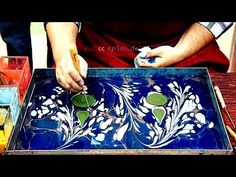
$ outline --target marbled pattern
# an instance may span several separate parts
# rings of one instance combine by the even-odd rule
[[[89,108],[72,104],[71,99],[75,94],[64,90],[55,80],[48,78],[38,82],[29,101],[25,119],[17,141],[17,149],[37,150],[72,149],[223,149],[227,146],[224,140],[224,135],[221,128],[221,119],[215,110],[215,106],[212,101],[212,96],[210,93],[209,87],[202,76],[189,74],[189,75],[176,74],[168,75],[162,74],[158,75],[153,75],[138,77],[134,75],[126,76],[88,77],[86,84],[88,88],[87,94],[93,97],[95,101]],[[82,115],[82,119],[78,118]]]
[[[27,102],[27,107],[19,134],[16,138],[16,150],[51,150],[96,149],[159,149],[166,150],[170,149],[203,150],[224,150],[229,148],[228,140],[225,131],[222,127],[222,119],[213,97],[212,89],[205,70],[180,70],[167,69],[162,72],[162,70],[145,70],[141,69],[131,70],[111,70],[97,70],[95,69],[90,71],[86,83],[88,87],[87,95],[96,101],[91,102],[89,109],[85,104],[73,104],[71,100],[78,93],[72,93],[65,90],[59,85],[54,77],[47,77],[40,80],[38,76],[37,81],[30,98]]]

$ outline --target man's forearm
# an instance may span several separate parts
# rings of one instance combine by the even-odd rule
[[[189,57],[197,52],[212,42],[215,38],[213,34],[210,31],[200,24],[196,23],[194,23],[183,35],[175,47],[179,51],[178,56],[179,59],[181,60]]]
[[[56,63],[67,53],[68,53],[70,47],[76,48],[76,39],[78,31],[78,29],[75,23],[71,22],[48,22],[46,26],[46,29],[48,36],[52,49],[55,62]]]

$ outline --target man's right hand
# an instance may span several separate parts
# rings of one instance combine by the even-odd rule
[[[88,65],[86,61],[79,55],[78,56],[80,63],[79,62],[80,69],[80,73],[77,71],[73,64],[70,54],[69,53],[65,55],[56,63],[56,78],[59,83],[66,89],[75,92],[80,92],[83,90],[87,90],[87,88],[84,84],[84,80],[87,76]]]

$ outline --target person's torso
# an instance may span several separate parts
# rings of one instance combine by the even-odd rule
[[[155,43],[164,43],[180,37],[181,37],[184,32],[189,28],[192,23],[193,22],[179,22],[181,21],[173,22],[158,22],[152,21],[144,22],[140,21],[142,22],[82,22],[82,28],[81,32],[87,28],[91,28],[99,33],[104,33],[102,34],[108,35],[120,40],[121,41],[129,43],[150,43],[148,42]]]

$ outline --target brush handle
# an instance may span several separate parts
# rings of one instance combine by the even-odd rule
[[[236,142],[236,135],[234,131],[227,125],[226,124],[226,128],[230,134],[234,139]]]
[[[73,64],[77,71],[80,73],[79,58],[78,58],[76,49],[72,48],[70,48],[70,53]]]
[[[215,91],[219,101],[222,107],[222,108],[226,108],[226,104],[225,103],[222,95],[220,90],[218,86],[214,86]]]

